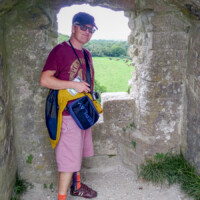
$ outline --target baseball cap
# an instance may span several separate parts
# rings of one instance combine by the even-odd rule
[[[98,29],[95,23],[95,21],[94,17],[87,13],[83,12],[80,12],[78,13],[73,16],[72,23],[73,24],[77,22],[81,24],[81,25],[85,25],[88,24],[93,26],[97,29]]]

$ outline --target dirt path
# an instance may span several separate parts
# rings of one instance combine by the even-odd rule
[[[161,186],[163,187],[152,185],[151,183],[147,183],[137,179],[137,175],[130,170],[120,165],[116,165],[109,168],[101,167],[94,169],[95,168],[89,169],[82,169],[82,181],[87,184],[98,192],[98,197],[95,198],[95,200],[192,200],[182,193],[178,185],[174,185],[170,187],[166,186]],[[32,183],[34,184],[34,188],[29,190],[21,199],[24,200],[57,200],[57,189],[55,186],[52,190],[50,189],[44,189],[44,186],[41,184]],[[73,197],[68,194],[67,200],[79,200],[84,198],[77,197]]]

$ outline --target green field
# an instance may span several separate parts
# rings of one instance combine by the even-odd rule
[[[127,92],[128,90],[128,80],[131,79],[132,73],[134,69],[134,68],[131,64],[131,63],[130,59],[127,63],[126,59],[114,58],[110,59],[112,58],[106,57],[93,57],[93,60],[95,72],[95,78],[97,81],[101,86],[105,86],[107,90],[107,92]]]

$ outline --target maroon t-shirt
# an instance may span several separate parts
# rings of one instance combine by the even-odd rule
[[[78,59],[69,43],[70,42],[64,42],[60,44],[59,44],[53,48],[48,57],[46,61],[45,65],[43,69],[43,72],[49,70],[56,71],[55,76],[56,77],[61,80],[65,80],[72,81],[75,77],[80,76],[83,80],[87,82],[86,73],[86,66],[83,49],[81,50],[75,49],[76,52],[80,60],[81,64],[81,66]],[[88,62],[90,67],[91,81],[91,86],[93,90],[94,82],[94,72],[91,54],[86,50],[87,54],[89,58]],[[67,115],[69,114],[65,111],[64,110],[63,115]]]

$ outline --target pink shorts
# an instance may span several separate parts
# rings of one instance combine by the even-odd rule
[[[92,137],[91,128],[90,128],[86,130],[81,130],[71,116],[63,116],[62,124],[61,133],[60,139],[58,144],[56,147],[56,159],[59,173],[60,172],[75,172],[80,171],[82,162],[82,157],[89,157],[94,155]]]

